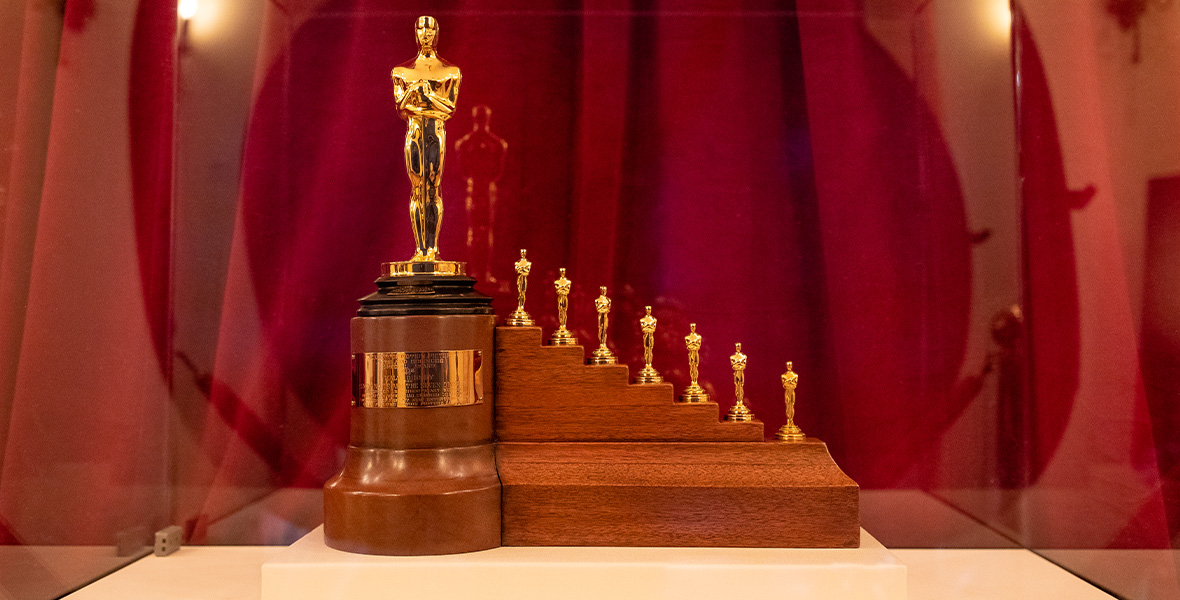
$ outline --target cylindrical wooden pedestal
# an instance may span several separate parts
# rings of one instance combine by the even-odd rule
[[[351,434],[343,471],[325,484],[325,542],[333,548],[359,553],[397,555],[423,555],[467,552],[498,547],[501,539],[500,482],[496,470],[493,437],[493,336],[495,316],[488,314],[415,314],[403,315],[362,316],[352,319],[352,351],[355,358],[370,353],[435,353],[475,351],[479,401],[468,405],[368,407],[359,402],[352,409]],[[410,370],[399,375],[403,380],[417,376]]]

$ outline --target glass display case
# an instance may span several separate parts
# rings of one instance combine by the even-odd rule
[[[733,402],[729,354],[737,341],[747,356],[746,403],[771,435],[786,421],[779,375],[788,359],[799,376],[797,421],[861,487],[861,524],[889,548],[1027,548],[1119,598],[1180,598],[1175,547],[1180,536],[1180,237],[1180,3],[1175,0],[908,0],[453,2],[431,5],[365,0],[72,1],[0,3],[0,598],[55,598],[149,553],[154,532],[178,524],[192,545],[287,545],[322,522],[323,483],[341,468],[352,392],[348,323],[385,262],[404,259],[414,247],[407,221],[402,122],[394,107],[389,70],[414,54],[413,21],[423,13],[439,18],[442,55],[464,69],[460,107],[448,123],[445,220],[439,246],[449,259],[465,260],[502,322],[517,304],[513,264],[525,248],[533,265],[530,311],[547,335],[557,326],[555,278],[570,274],[569,330],[581,339],[595,339],[598,286],[613,289],[612,346],[633,374],[645,365],[639,319],[648,305],[659,318],[654,365],[679,391],[690,382],[682,342],[692,322],[704,336],[699,380],[726,411]]]

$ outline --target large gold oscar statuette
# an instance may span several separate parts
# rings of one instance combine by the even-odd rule
[[[606,286],[600,286],[600,295],[594,302],[597,314],[599,348],[595,349],[588,360],[588,364],[595,365],[602,365],[617,364],[617,356],[608,348],[607,337],[607,330],[609,323],[609,316],[611,305],[611,301],[607,294]]]
[[[703,339],[696,331],[696,323],[691,323],[690,332],[685,338],[688,354],[690,384],[679,397],[679,402],[692,403],[703,403],[709,401],[709,394],[698,382],[699,373],[700,355]]]
[[[453,114],[460,78],[459,69],[441,60],[435,52],[439,24],[430,16],[416,20],[417,57],[392,71],[397,114],[408,123],[403,152],[412,189],[409,213],[416,249],[410,261],[385,263],[375,292],[360,300],[360,309],[350,325],[353,366],[353,396],[350,433],[342,470],[324,485],[324,540],[329,547],[352,552],[392,555],[426,555],[477,551],[501,545],[501,486],[496,469],[493,421],[494,399],[494,315],[490,297],[475,291],[476,280],[465,273],[465,263],[438,260],[438,238],[442,212],[440,181],[446,145],[443,123]]]
[[[654,335],[657,325],[657,319],[651,315],[652,306],[645,306],[645,316],[640,319],[640,326],[643,337],[644,355],[645,365],[637,375],[636,383],[643,384],[655,384],[663,382],[663,378],[653,366]]]
[[[804,440],[806,436],[800,428],[794,423],[795,407],[795,397],[798,380],[798,374],[793,371],[792,362],[788,361],[786,365],[786,371],[781,378],[784,391],[787,421],[775,434],[776,440],[793,442]]]
[[[514,265],[514,269],[517,275],[517,307],[510,315],[507,320],[507,325],[512,326],[525,326],[530,327],[534,325],[534,321],[524,308],[527,285],[527,278],[531,270],[532,263],[526,259],[526,249],[520,250],[520,258]]]
[[[439,27],[434,17],[424,16],[417,20],[415,31],[419,51],[414,59],[393,69],[392,78],[398,116],[407,122],[404,150],[406,168],[411,183],[410,214],[416,248],[411,260],[385,263],[386,276],[407,276],[417,274],[464,275],[466,263],[440,260],[438,242],[443,213],[443,201],[441,195],[441,178],[447,146],[444,124],[454,113],[461,80],[461,70],[440,58],[436,51]]]
[[[726,421],[745,422],[752,421],[754,417],[744,403],[744,373],[747,362],[747,356],[741,352],[741,344],[737,342],[735,352],[730,358],[731,366],[734,372],[735,397],[736,401],[726,417]]]
[[[559,278],[554,283],[557,298],[558,312],[558,321],[559,325],[550,338],[551,345],[561,346],[578,344],[578,339],[567,329],[569,295],[571,290],[572,283],[566,276],[566,268],[559,268]]]

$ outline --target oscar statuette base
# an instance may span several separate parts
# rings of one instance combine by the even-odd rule
[[[749,422],[754,420],[754,417],[752,413],[744,404],[739,402],[733,406],[727,414],[725,420],[729,422]]]
[[[607,348],[600,348],[593,351],[590,356],[586,361],[588,365],[613,365],[618,364],[617,356]]]
[[[653,368],[644,368],[637,374],[635,381],[636,384],[658,384],[664,381],[661,375]]]
[[[683,403],[707,403],[710,399],[710,395],[698,384],[691,384],[678,396],[677,401]]]
[[[424,555],[469,552],[499,546],[501,539],[501,489],[495,462],[493,427],[494,356],[493,337],[495,321],[489,298],[474,291],[473,278],[458,276],[416,275],[378,279],[378,291],[361,300],[361,308],[351,324],[354,383],[350,437],[343,470],[324,485],[324,542],[332,548],[365,554]],[[420,381],[447,383],[423,386]]]
[[[429,276],[466,276],[466,263],[457,261],[419,260],[382,263],[382,274],[386,277],[401,277],[422,275]]]
[[[806,439],[805,435],[797,425],[792,424],[783,426],[776,432],[775,437],[778,441],[797,442]]]
[[[535,321],[527,312],[522,309],[518,308],[506,318],[506,325],[516,327],[531,327],[535,325]]]
[[[578,345],[578,339],[572,335],[573,334],[563,327],[555,331],[550,338],[550,345],[557,346],[571,346]]]

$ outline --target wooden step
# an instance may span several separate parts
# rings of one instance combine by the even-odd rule
[[[823,442],[810,438],[800,442],[644,443],[500,443],[497,447],[497,463],[502,484],[503,545],[514,546],[546,545],[784,547],[856,547],[859,543],[858,486],[837,467]]]
[[[722,421],[716,403],[688,404],[675,402],[675,390],[671,384],[639,385],[629,383],[629,368],[625,365],[585,365],[585,350],[580,346],[542,346],[542,330],[538,327],[496,327],[496,378],[495,417],[497,439],[510,442],[537,441],[758,441],[764,439],[764,425],[759,421],[738,423]]]

